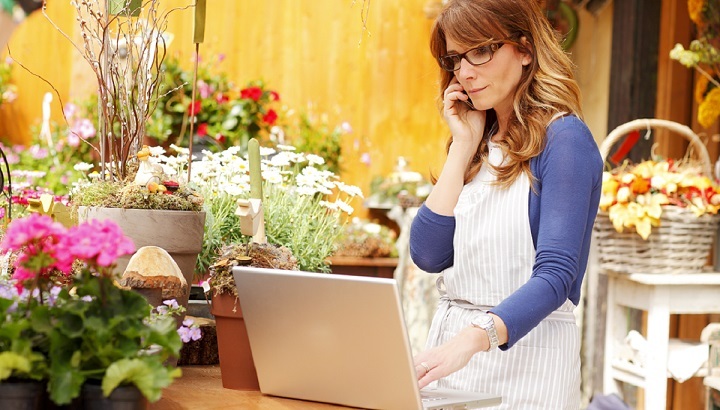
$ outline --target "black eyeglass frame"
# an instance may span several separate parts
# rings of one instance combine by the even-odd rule
[[[469,49],[463,53],[446,54],[446,55],[438,57],[438,63],[443,70],[450,72],[454,72],[460,69],[462,59],[464,59],[470,64],[474,66],[480,66],[489,63],[493,58],[495,53],[506,43],[511,41],[506,39],[506,40],[493,41],[483,45]],[[466,55],[483,47],[489,47],[490,57],[487,61],[476,64],[470,61],[470,59],[466,58]],[[453,62],[453,66],[458,68],[449,69],[443,64],[443,60],[448,58]]]

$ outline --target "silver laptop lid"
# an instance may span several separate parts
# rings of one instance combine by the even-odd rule
[[[391,279],[374,278],[240,267],[235,267],[233,271],[246,324],[261,391],[266,394],[373,409],[417,409],[422,408],[396,282]]]

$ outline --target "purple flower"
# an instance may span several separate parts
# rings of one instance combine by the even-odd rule
[[[366,152],[361,155],[360,162],[361,162],[367,166],[369,166],[371,165],[371,161],[370,154]]]
[[[202,335],[200,329],[197,327],[191,327],[181,326],[177,331],[180,336],[183,343],[187,343],[191,341],[195,341],[200,339]]]
[[[34,145],[30,147],[30,152],[33,158],[36,159],[43,159],[47,157],[48,155],[48,150],[44,148],[42,148],[38,145]]]
[[[73,103],[69,103],[67,104],[66,104],[63,110],[63,112],[65,116],[68,120],[72,120],[74,118],[78,111],[78,106]]]
[[[176,300],[177,299],[171,299],[167,300],[164,300],[163,303],[165,305],[172,309],[176,309],[180,307],[179,306]]]
[[[198,80],[197,83],[197,88],[201,97],[201,98],[205,99],[212,95],[213,91],[214,91],[213,87],[202,80]]]

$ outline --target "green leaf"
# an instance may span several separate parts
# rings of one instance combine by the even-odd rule
[[[181,370],[176,368],[165,368],[159,360],[148,357],[144,359],[122,359],[110,365],[107,370],[102,383],[103,394],[107,397],[111,394],[113,390],[122,384],[133,384],[139,388],[141,392],[150,402],[155,402],[161,398],[162,389],[170,385],[174,379],[181,376]]]
[[[86,378],[78,369],[73,367],[67,363],[53,363],[49,383],[49,391],[51,400],[59,405],[68,404],[75,398],[80,395],[81,388]]]
[[[29,373],[31,369],[31,361],[26,357],[22,356],[17,353],[8,351],[0,353],[0,381],[4,380],[10,377],[14,372]]]

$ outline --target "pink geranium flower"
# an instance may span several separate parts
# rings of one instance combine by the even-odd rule
[[[14,220],[8,227],[5,236],[0,244],[0,251],[17,251],[34,242],[46,238],[52,238],[64,235],[65,228],[59,223],[55,222],[48,215],[32,214],[25,218]]]
[[[67,239],[69,243],[68,248],[71,254],[77,258],[105,267],[110,266],[115,263],[116,259],[120,256],[131,254],[135,251],[135,246],[131,239],[125,237],[117,224],[109,220],[93,220],[81,224],[70,229]]]

